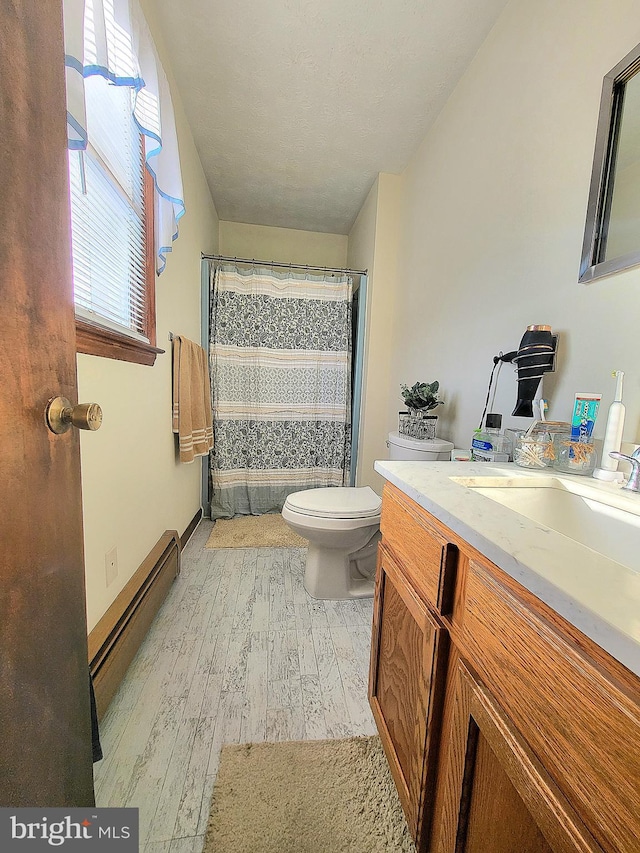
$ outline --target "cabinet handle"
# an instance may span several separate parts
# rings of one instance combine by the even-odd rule
[[[459,549],[454,543],[446,543],[443,548],[440,582],[440,611],[443,616],[451,615],[453,611],[459,558]]]

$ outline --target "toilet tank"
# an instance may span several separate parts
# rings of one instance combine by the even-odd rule
[[[390,432],[388,436],[389,460],[432,461],[450,461],[454,444],[439,438],[429,439],[418,439],[395,432]]]

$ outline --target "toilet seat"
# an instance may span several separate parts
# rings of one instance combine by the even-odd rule
[[[368,486],[363,487],[331,487],[305,490],[288,495],[284,507],[297,514],[313,518],[336,519],[370,519],[379,518],[381,510],[381,498]]]

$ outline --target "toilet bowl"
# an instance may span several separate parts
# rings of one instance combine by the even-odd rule
[[[294,493],[286,499],[282,512],[283,518],[294,531],[309,540],[304,580],[305,589],[313,598],[332,600],[369,597],[373,595],[375,569],[381,507],[381,498],[368,487],[335,487],[312,489]]]
[[[374,490],[368,487],[334,487],[305,490],[288,495],[281,514],[291,528],[309,541],[304,580],[306,591],[315,599],[340,600],[373,596],[381,509],[381,500]],[[437,438],[431,440],[415,439],[395,432],[388,435],[388,444],[391,459],[425,461],[450,460],[453,443]]]

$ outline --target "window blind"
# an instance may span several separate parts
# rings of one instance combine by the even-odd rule
[[[146,341],[146,294],[144,200],[144,165],[140,134],[132,116],[130,88],[112,85],[99,75],[85,80],[88,144],[86,151],[69,151],[74,293],[77,314]]]

